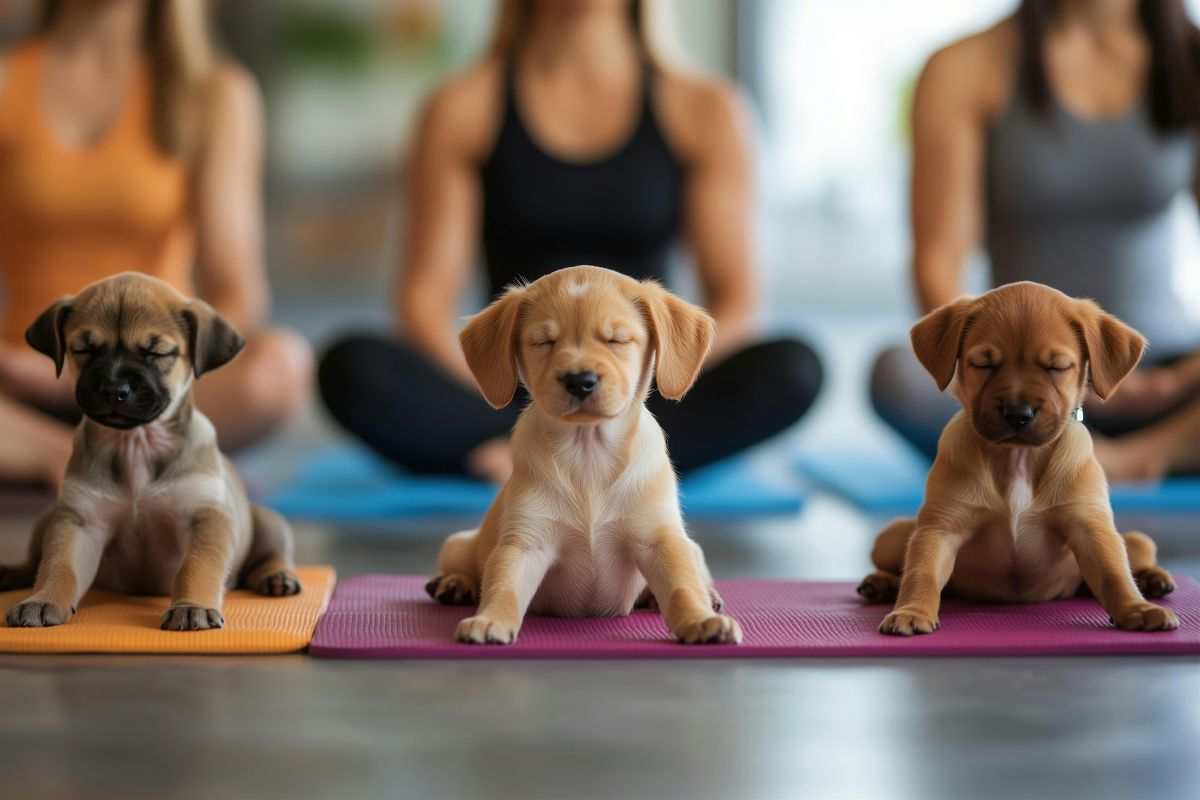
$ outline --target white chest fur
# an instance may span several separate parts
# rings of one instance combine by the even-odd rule
[[[1008,498],[1010,507],[1014,515],[1018,515],[1025,511],[1031,505],[1033,497],[1033,487],[1028,455],[1025,450],[1014,448],[1010,456]]]

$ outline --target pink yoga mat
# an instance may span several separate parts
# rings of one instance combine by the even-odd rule
[[[320,620],[310,646],[311,655],[329,658],[459,659],[478,658],[678,658],[1101,655],[1200,653],[1200,587],[1192,579],[1176,575],[1177,590],[1162,602],[1177,612],[1182,626],[1174,632],[1126,632],[1113,628],[1095,600],[1083,598],[1027,606],[987,606],[948,601],[943,605],[939,632],[910,638],[883,636],[875,630],[890,606],[865,604],[854,593],[854,584],[771,580],[730,580],[717,583],[729,611],[742,625],[745,640],[739,645],[680,645],[671,638],[658,612],[638,611],[624,618],[574,619],[529,616],[514,645],[464,645],[452,641],[457,621],[474,613],[471,607],[442,606],[428,598],[423,589],[426,577],[373,575],[353,578],[339,584],[327,612]]]

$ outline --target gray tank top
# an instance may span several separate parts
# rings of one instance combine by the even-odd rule
[[[1018,89],[1006,111],[992,124],[988,135],[986,244],[995,286],[1022,280],[1040,281],[1075,297],[1089,297],[1146,335],[1152,344],[1148,357],[1155,362],[1200,347],[1200,321],[1191,317],[1172,286],[1172,234],[1169,209],[1177,195],[1190,187],[1195,165],[1197,140],[1191,132],[1160,136],[1153,126],[1145,102],[1118,119],[1092,121],[1080,118],[1054,100],[1044,114],[1032,108]]]

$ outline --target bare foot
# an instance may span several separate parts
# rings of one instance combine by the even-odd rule
[[[502,484],[512,475],[513,464],[510,446],[507,438],[496,438],[483,443],[470,452],[467,457],[467,466],[470,472],[477,477],[494,484]]]
[[[1165,477],[1169,469],[1169,456],[1165,449],[1155,441],[1132,435],[1112,439],[1093,434],[1094,451],[1110,482],[1144,482],[1159,481]]]

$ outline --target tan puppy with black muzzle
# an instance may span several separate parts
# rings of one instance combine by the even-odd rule
[[[1088,300],[1076,300],[1038,283],[1016,283],[942,306],[919,321],[910,332],[914,353],[943,390],[954,380],[953,391],[964,407],[945,427],[927,483],[925,500],[916,519],[897,520],[878,536],[871,558],[878,570],[863,581],[858,592],[872,601],[897,601],[879,628],[884,633],[902,635],[929,633],[939,626],[938,610],[943,589],[959,597],[992,602],[1035,603],[1088,592],[1098,599],[1116,626],[1129,630],[1169,630],[1179,627],[1175,613],[1145,600],[1165,595],[1175,588],[1170,574],[1156,564],[1156,545],[1141,532],[1117,533],[1105,475],[1094,455],[1091,434],[1077,417],[1090,384],[1099,399],[1107,399],[1140,360],[1146,343],[1141,335]]]
[[[638,282],[611,270],[582,266],[557,271],[527,286],[514,287],[468,323],[460,336],[466,359],[487,401],[498,409],[512,401],[520,379],[533,399],[516,423],[511,442],[515,468],[478,529],[454,534],[446,541],[438,561],[439,574],[426,587],[432,597],[447,604],[479,604],[478,613],[460,622],[455,637],[464,643],[514,643],[527,611],[567,617],[627,615],[639,601],[657,603],[672,634],[686,643],[739,642],[742,633],[735,619],[715,613],[721,606],[700,548],[685,534],[679,506],[676,481],[662,430],[644,404],[653,376],[663,396],[679,400],[697,379],[714,337],[714,322],[704,311],[677,298],[653,282]]]
[[[285,520],[273,512],[250,504],[237,471],[218,449],[215,431],[209,420],[192,405],[192,381],[233,359],[243,346],[242,337],[203,301],[186,299],[166,283],[139,273],[125,273],[91,284],[78,295],[57,300],[27,329],[27,342],[75,378],[75,396],[84,416],[75,433],[73,452],[56,502],[36,523],[27,564],[0,569],[0,590],[34,586],[33,595],[9,609],[9,626],[42,627],[66,623],[89,587],[133,594],[171,594],[171,605],[161,621],[162,629],[184,631],[223,627],[222,602],[226,589],[241,585],[267,596],[293,595],[302,590],[293,570],[291,530]]]

